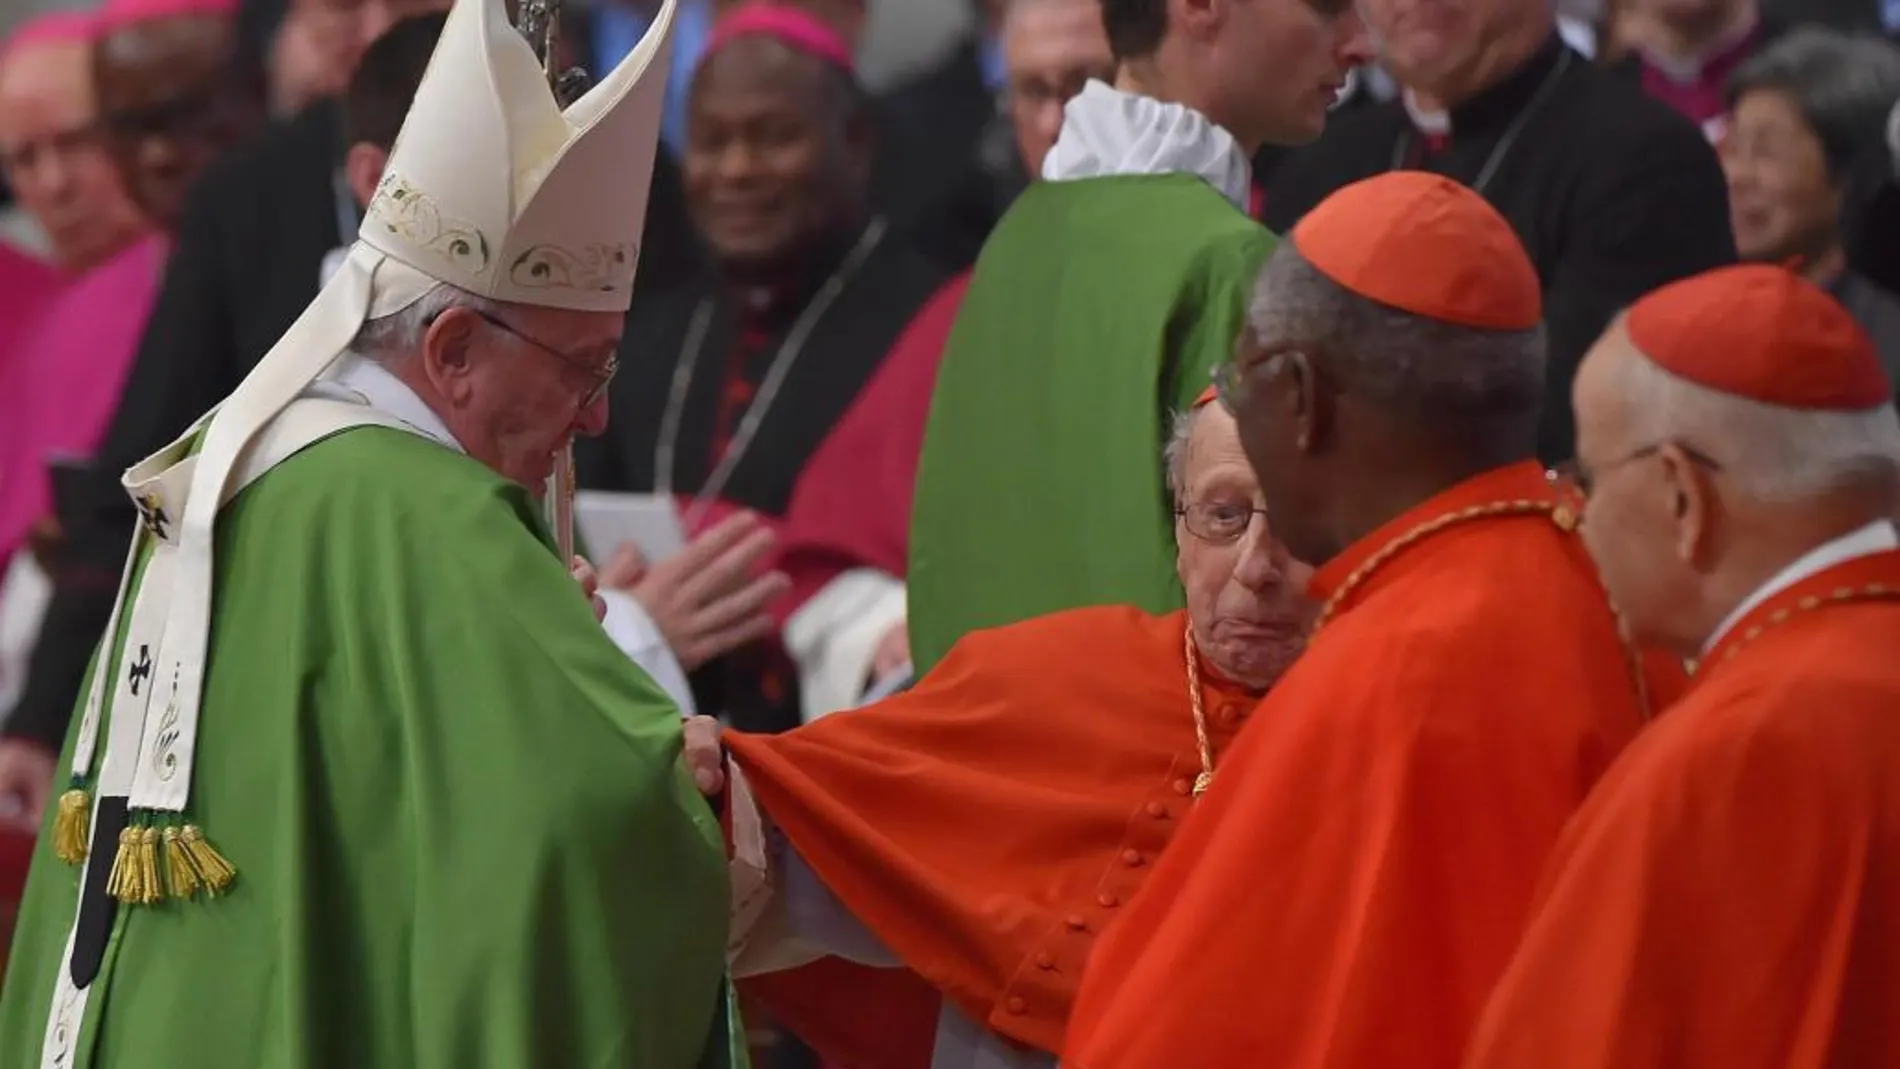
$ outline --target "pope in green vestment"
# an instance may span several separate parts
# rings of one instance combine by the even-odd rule
[[[240,871],[223,897],[118,908],[75,1065],[209,1069],[684,1067],[729,1065],[723,984],[727,881],[718,822],[678,763],[682,729],[676,706],[607,637],[547,540],[530,495],[474,460],[425,437],[369,426],[321,440],[275,468],[235,498],[218,523],[216,598],[192,814]],[[0,1066],[35,1066],[79,888],[79,872],[54,857],[51,834],[41,835],[0,1002]]]
[[[967,632],[1088,605],[1126,604],[1163,614],[1183,605],[1174,565],[1172,503],[1165,487],[1161,457],[1172,413],[1186,409],[1209,382],[1213,367],[1229,357],[1243,321],[1247,293],[1274,239],[1199,173],[1115,173],[1034,183],[1005,215],[983,250],[942,359],[918,469],[910,532],[909,629],[913,664],[921,675]],[[1067,140],[1095,97],[1128,96],[1093,82],[1070,106],[1062,137]],[[1238,158],[1224,132],[1209,129],[1203,141],[1219,139]],[[1122,108],[1102,109],[1120,122]],[[1235,163],[1244,188],[1245,162]]]
[[[575,433],[599,433],[619,324],[630,302],[664,92],[674,0],[663,0],[639,46],[576,101],[559,101],[500,0],[457,0],[352,247],[311,306],[213,414],[123,478],[143,519],[126,578],[62,762],[72,781],[41,832],[0,999],[0,1069],[743,1069],[747,1054],[725,969],[729,883],[719,825],[682,765],[683,726],[675,702],[604,632],[530,493]]]

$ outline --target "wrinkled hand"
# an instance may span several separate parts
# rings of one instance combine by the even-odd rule
[[[876,682],[912,663],[907,623],[901,620],[887,632],[874,649],[871,665],[871,679]]]
[[[724,790],[726,779],[723,748],[721,744],[721,726],[715,718],[695,715],[684,723],[684,758],[697,788],[709,798]]]
[[[570,569],[571,573],[592,605],[597,621],[604,621],[607,611],[606,601],[598,594],[600,582],[593,568],[584,558],[577,556],[572,559]]]
[[[56,772],[57,756],[36,743],[20,739],[0,739],[0,825],[33,834],[38,832],[51,793]]]
[[[738,513],[696,536],[681,552],[651,567],[631,544],[620,548],[603,578],[608,587],[628,590],[652,617],[682,667],[689,672],[716,657],[770,634],[774,625],[766,607],[789,589],[789,580],[780,572],[753,575],[756,564],[775,546],[776,536],[752,513]]]

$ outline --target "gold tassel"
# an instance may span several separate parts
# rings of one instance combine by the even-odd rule
[[[58,801],[53,831],[53,840],[56,856],[63,862],[70,865],[80,865],[86,860],[89,849],[90,796],[84,789],[75,787],[63,793]]]
[[[168,891],[171,898],[181,900],[189,900],[197,894],[204,882],[202,874],[197,870],[195,863],[184,847],[179,829],[175,825],[164,828],[163,839]]]
[[[147,826],[139,831],[134,857],[136,864],[136,896],[131,900],[133,904],[150,905],[162,901],[164,892],[158,862],[158,850],[159,834],[155,828]]]
[[[217,851],[196,825],[188,824],[181,831],[181,842],[194,863],[203,880],[205,893],[211,897],[225,891],[235,879],[237,872],[230,862]]]
[[[106,894],[121,902],[128,901],[129,885],[133,879],[134,865],[132,857],[139,830],[129,825],[121,831],[106,887]]]

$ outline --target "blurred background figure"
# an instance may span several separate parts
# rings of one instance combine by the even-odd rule
[[[1620,71],[1639,81],[1645,91],[1701,126],[1712,141],[1719,138],[1728,113],[1726,90],[1730,77],[1746,59],[1786,30],[1779,20],[1764,16],[1758,0],[1623,0],[1619,12]]]
[[[907,327],[873,378],[801,472],[786,520],[783,568],[792,581],[791,593],[775,607],[800,673],[804,716],[807,721],[856,704],[868,686],[908,671],[910,663],[905,587],[913,490],[937,369],[969,282],[967,271],[940,288]],[[980,241],[1023,188],[1037,176],[1061,129],[1064,105],[1091,79],[1112,79],[1114,64],[1096,0],[1011,0],[1003,22],[1005,123],[986,132],[944,224]]]
[[[1731,120],[1720,146],[1738,251],[1742,259],[1789,265],[1837,296],[1872,337],[1890,378],[1900,382],[1900,301],[1856,270],[1857,250],[1848,246],[1865,234],[1860,225],[1892,174],[1884,133],[1900,92],[1900,49],[1879,40],[1852,37],[1821,28],[1802,28],[1774,42],[1737,68],[1727,89]]]
[[[0,47],[0,172],[43,236],[43,247],[53,262],[68,273],[79,273],[98,264],[142,231],[146,223],[127,196],[100,130],[98,98],[92,82],[91,53],[99,22],[91,15],[57,14],[29,23]]]
[[[1283,233],[1326,196],[1354,181],[1398,168],[1417,168],[1450,177],[1476,190],[1509,219],[1538,269],[1550,348],[1539,452],[1549,464],[1565,460],[1573,446],[1568,387],[1577,364],[1617,311],[1654,286],[1734,260],[1720,167],[1709,144],[1690,122],[1641,90],[1634,80],[1590,63],[1563,40],[1550,0],[1364,0],[1363,9],[1380,47],[1379,63],[1400,85],[1400,98],[1336,114],[1320,140],[1292,154],[1269,183],[1263,218],[1269,229]]]
[[[116,157],[129,192],[149,220],[166,229],[176,224],[189,186],[217,159],[253,134],[263,114],[262,86],[240,65],[234,0],[117,0],[105,9],[101,36],[94,55],[94,74],[107,142]]]
[[[804,463],[874,373],[911,317],[947,274],[911,249],[900,229],[873,203],[872,178],[878,148],[870,103],[856,81],[847,40],[810,11],[754,2],[723,16],[694,78],[683,164],[688,210],[709,251],[709,265],[672,291],[635,298],[621,347],[622,369],[610,392],[614,414],[603,437],[579,444],[583,488],[674,496],[689,537],[713,538],[720,520],[738,511],[756,514],[770,525],[785,514]],[[705,655],[689,651],[708,645],[689,633],[699,608],[654,585],[667,575],[622,547],[593,547],[601,555],[616,554],[601,576],[605,588],[629,590],[653,618],[693,675],[697,704],[750,730],[778,730],[799,724],[797,679],[774,642],[757,642],[771,631],[770,618],[737,611]],[[669,582],[697,589],[689,575]]]
[[[29,650],[37,639],[39,617],[64,558],[54,483],[85,469],[118,407],[126,374],[153,304],[184,192],[210,164],[248,133],[259,110],[251,82],[235,77],[234,1],[228,0],[112,0],[93,17],[93,43],[82,58],[100,110],[90,127],[92,149],[112,170],[91,200],[138,205],[136,229],[121,229],[116,245],[100,249],[36,315],[36,323],[19,342],[0,385],[0,406],[8,444],[0,460],[0,559],[7,562],[0,606],[15,622],[14,639]],[[52,738],[29,749],[0,742],[0,787],[18,766],[35,771],[57,744]],[[18,817],[31,826],[44,800],[36,793],[13,791]],[[18,691],[18,670],[7,690]]]

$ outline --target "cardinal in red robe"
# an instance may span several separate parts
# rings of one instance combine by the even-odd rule
[[[1323,605],[1309,649],[1250,718],[1207,794],[1134,902],[1123,909],[1091,958],[1067,1037],[1063,1065],[1075,1069],[1452,1069],[1521,931],[1540,872],[1566,820],[1665,693],[1640,671],[1575,531],[1575,515],[1533,458],[1543,366],[1539,278],[1509,224],[1476,194],[1440,176],[1400,171],[1346,187],[1308,215],[1264,267],[1237,360],[1218,377],[1262,486],[1271,521],[1296,557],[1319,563],[1309,591]]]
[[[1523,943],[1493,998],[1467,1064],[1473,1069],[1889,1069],[1900,1064],[1900,562],[1894,522],[1900,431],[1875,346],[1833,298],[1784,269],[1758,265],[1724,269],[1667,286],[1637,302],[1588,355],[1574,387],[1579,461],[1591,484],[1585,539],[1633,632],[1698,661],[1690,692],[1620,758],[1565,834]]]
[[[1088,607],[971,635],[913,689],[887,701],[841,713],[778,736],[726,733],[731,772],[725,798],[734,869],[734,969],[743,989],[842,1069],[925,1069],[930,1066],[1053,1067],[1083,966],[1098,935],[1143,884],[1260,699],[1299,652],[1312,613],[1303,593],[1307,574],[1269,534],[1258,489],[1228,413],[1207,402],[1182,419],[1169,450],[1168,470],[1177,508],[1178,571],[1189,608],[1157,617],[1128,607]],[[726,777],[715,725],[701,719],[688,726],[688,751],[709,790]]]

